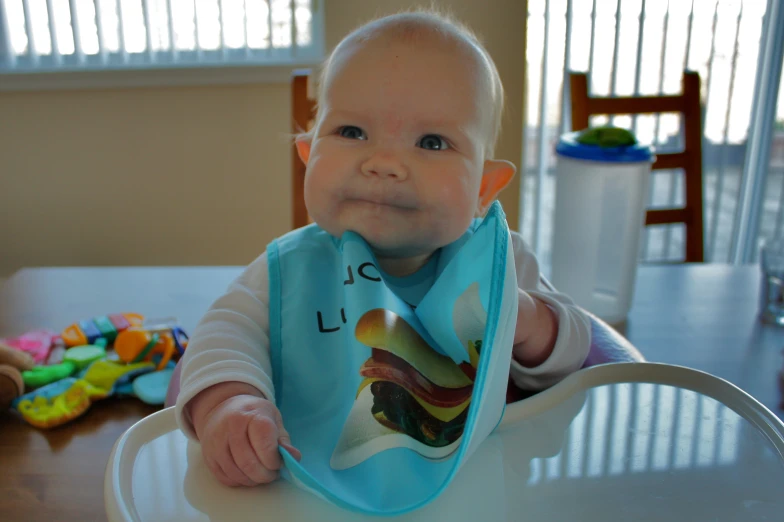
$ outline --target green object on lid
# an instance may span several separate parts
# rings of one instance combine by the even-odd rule
[[[605,148],[628,146],[636,144],[637,142],[635,135],[629,130],[608,125],[604,126],[589,128],[579,133],[577,140],[579,143],[587,145],[594,145]]]

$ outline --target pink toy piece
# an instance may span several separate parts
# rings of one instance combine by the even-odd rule
[[[48,357],[51,349],[58,334],[50,330],[42,329],[28,332],[14,338],[0,339],[1,342],[11,347],[27,353],[31,355],[37,364],[41,365],[46,363]]]

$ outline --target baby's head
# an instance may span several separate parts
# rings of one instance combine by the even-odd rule
[[[503,107],[503,90],[496,68],[485,50],[468,30],[434,13],[406,13],[382,18],[358,28],[338,45],[326,63],[319,86],[315,127],[297,140],[298,151],[306,164],[305,199],[309,215],[325,230],[338,237],[348,229],[364,236],[379,258],[426,258],[437,249],[460,238],[476,215],[481,215],[514,175],[513,164],[493,158]]]

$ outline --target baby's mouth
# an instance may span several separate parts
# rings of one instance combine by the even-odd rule
[[[403,201],[399,198],[392,198],[365,196],[355,196],[353,197],[347,197],[345,201],[362,203],[375,206],[381,208],[387,208],[397,210],[413,210],[417,207],[408,201]]]

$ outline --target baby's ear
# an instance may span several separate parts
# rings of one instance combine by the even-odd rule
[[[485,160],[483,174],[480,189],[477,211],[479,215],[483,215],[498,195],[509,183],[513,178],[516,172],[516,167],[511,162],[503,160]]]
[[[303,163],[307,165],[309,159],[311,148],[312,138],[308,135],[299,135],[295,140],[295,145],[299,156]]]

